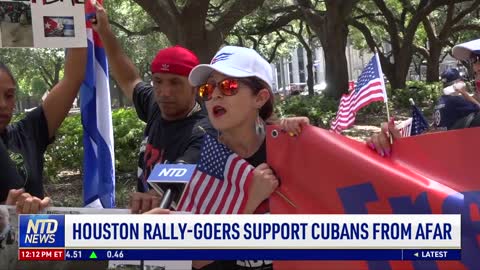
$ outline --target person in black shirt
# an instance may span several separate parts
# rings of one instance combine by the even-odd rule
[[[15,106],[15,97],[17,89],[16,82],[11,72],[5,65],[0,63],[0,145],[1,143],[0,155],[5,156],[6,151],[17,172],[12,178],[10,170],[9,176],[5,175],[0,176],[0,202],[17,205],[17,211],[23,213],[34,213],[46,207],[50,202],[49,197],[44,197],[43,178],[44,153],[48,145],[53,141],[55,133],[67,115],[81,86],[85,72],[87,53],[86,48],[72,48],[67,51],[66,57],[64,78],[56,85],[52,89],[46,97],[42,104],[26,114],[24,118],[12,124],[10,123]],[[6,163],[1,166],[8,166]]]
[[[96,7],[96,18],[92,19],[93,27],[99,35],[104,46],[109,62],[110,70],[125,95],[133,101],[139,118],[147,124],[144,133],[144,139],[141,146],[138,163],[138,192],[133,194],[131,202],[131,212],[136,213],[145,212],[158,206],[161,198],[153,189],[149,189],[147,180],[155,165],[159,163],[196,163],[200,157],[200,150],[205,132],[212,132],[212,135],[216,134],[209,122],[205,111],[201,105],[196,99],[196,90],[189,83],[187,77],[193,67],[200,62],[194,53],[180,46],[176,46],[160,50],[151,64],[152,84],[143,82],[137,69],[122,49],[111,30],[105,10],[97,2]]]

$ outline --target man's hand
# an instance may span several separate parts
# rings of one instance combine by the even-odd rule
[[[149,211],[144,213],[145,214],[167,214],[174,213],[172,212],[168,209],[159,208],[157,207],[158,208],[153,208],[153,209]]]
[[[96,12],[96,16],[90,20],[92,23],[92,27],[95,31],[101,35],[106,32],[111,31],[111,27],[108,18],[106,11],[103,7],[102,5],[95,1],[94,7],[95,7]]]
[[[130,207],[132,213],[137,214],[148,212],[150,210],[159,206],[161,199],[161,198],[154,190],[150,190],[150,191],[146,193],[136,192],[132,194]]]

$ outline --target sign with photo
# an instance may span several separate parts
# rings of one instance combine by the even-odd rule
[[[86,27],[84,5],[84,0],[0,0],[0,47],[7,48],[62,48],[87,47]]]

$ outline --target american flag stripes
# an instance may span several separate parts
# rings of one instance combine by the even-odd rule
[[[254,167],[246,161],[223,145],[210,135],[206,135],[199,164],[191,180],[187,186],[184,194],[176,210],[189,212],[197,214],[237,214],[242,213],[248,198],[248,189],[252,180]]]
[[[383,75],[377,54],[375,54],[362,72],[358,79],[354,89],[351,93],[342,96],[336,118],[331,122],[331,129],[339,133],[343,130],[348,128],[354,124],[356,114],[360,109],[369,104],[376,101],[382,101],[387,102],[387,98],[384,80],[383,79]]]
[[[401,135],[401,137],[406,137],[410,136],[411,132],[412,124],[412,118],[410,118],[406,120],[397,125],[396,126],[396,127],[399,131]]]

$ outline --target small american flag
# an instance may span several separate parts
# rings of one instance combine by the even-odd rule
[[[396,127],[399,131],[401,135],[401,137],[406,137],[410,136],[411,132],[412,124],[412,118],[410,118],[406,120],[397,125],[396,126]]]
[[[387,97],[382,73],[377,54],[375,54],[362,72],[357,81],[354,91],[346,95],[342,96],[336,118],[331,122],[331,129],[338,133],[352,126],[355,120],[356,114],[360,109],[369,104],[376,101],[387,101]]]
[[[206,135],[202,149],[200,161],[194,174],[186,189],[177,209],[179,211],[184,211],[199,214],[235,214],[242,213],[248,198],[248,189],[252,180],[254,167],[246,161],[223,145],[210,135]]]
[[[412,108],[412,121],[411,136],[413,136],[421,134],[428,130],[429,126],[427,121],[420,110],[417,106],[413,105]]]
[[[402,137],[405,137],[418,135],[424,133],[429,128],[428,121],[427,121],[418,107],[414,105],[412,105],[412,117],[405,121],[397,125],[396,128],[399,130]]]

